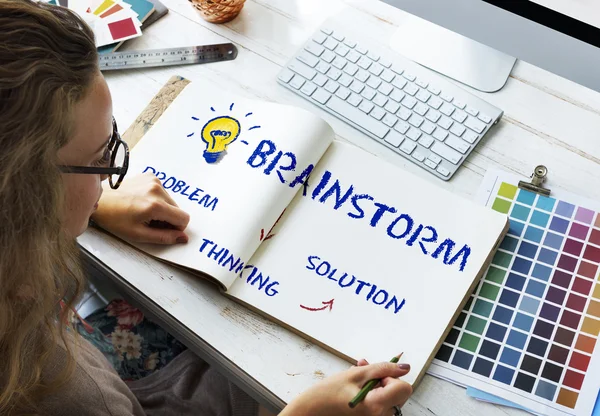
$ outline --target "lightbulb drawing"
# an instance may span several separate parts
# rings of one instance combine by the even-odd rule
[[[201,134],[203,140],[207,145],[206,149],[203,154],[203,156],[207,163],[215,163],[219,161],[226,151],[227,146],[236,140],[240,132],[240,123],[235,119],[229,116],[221,116],[209,120],[203,127]]]

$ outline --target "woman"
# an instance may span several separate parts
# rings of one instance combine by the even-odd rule
[[[172,363],[151,376],[154,390],[144,396],[144,385],[133,390],[120,379],[99,351],[71,331],[68,317],[85,283],[80,269],[75,238],[85,230],[91,217],[113,233],[133,240],[169,244],[187,242],[185,228],[189,219],[152,177],[144,176],[126,181],[120,190],[109,189],[103,194],[102,181],[111,173],[111,188],[118,188],[122,179],[112,160],[121,144],[112,115],[112,103],[107,85],[98,69],[93,34],[78,17],[65,9],[25,0],[1,0],[0,10],[0,248],[0,414],[107,415],[181,414],[174,409],[195,409],[189,414],[254,414],[257,406],[197,358],[188,353],[189,365],[180,365],[181,372],[166,371]],[[282,415],[392,415],[394,406],[403,404],[411,393],[410,385],[397,379],[408,372],[409,366],[386,363],[370,365],[362,361],[359,366],[324,380],[291,402],[283,411]],[[352,411],[347,404],[365,382],[373,378],[383,378],[381,386],[369,393],[364,401]],[[160,388],[167,389],[183,383],[180,398],[160,396]],[[168,222],[175,229],[153,228],[146,225],[154,220]]]

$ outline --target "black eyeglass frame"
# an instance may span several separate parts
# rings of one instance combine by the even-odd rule
[[[73,166],[67,165],[60,165],[59,167],[60,171],[64,173],[87,174],[95,174],[108,175],[109,183],[112,189],[118,189],[128,170],[129,158],[129,148],[126,142],[122,140],[117,128],[116,121],[113,116],[113,133],[108,144],[108,149],[111,153],[110,167]],[[114,165],[118,147],[120,145],[124,146],[125,154],[123,166],[118,167],[112,166]],[[119,175],[117,182],[113,183],[112,175]]]

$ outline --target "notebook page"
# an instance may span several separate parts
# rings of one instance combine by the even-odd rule
[[[413,370],[404,378],[412,384],[419,379],[463,301],[465,300],[507,225],[506,216],[489,210],[399,169],[350,145],[334,141],[311,176],[306,196],[299,193],[276,226],[272,238],[264,243],[250,261],[251,267],[246,268],[228,293],[342,355],[354,359],[365,357],[369,362],[386,361],[404,351],[403,361],[411,364]]]
[[[173,102],[158,121],[131,152],[128,176],[148,172],[157,176],[169,194],[181,208],[190,214],[191,219],[186,231],[190,238],[188,243],[171,246],[136,244],[138,248],[164,260],[208,274],[219,281],[226,290],[299,189],[288,185],[300,174],[298,167],[317,162],[333,139],[334,133],[327,123],[308,112],[297,108],[243,98],[225,93],[216,87],[189,85]]]

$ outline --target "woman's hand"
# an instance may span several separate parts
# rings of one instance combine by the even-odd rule
[[[303,393],[289,404],[279,416],[328,416],[332,415],[341,416],[390,416],[394,414],[393,406],[397,405],[401,407],[412,394],[412,389],[411,385],[396,378],[406,375],[410,370],[410,366],[405,364],[381,363],[370,365],[364,360],[360,360],[356,367],[330,377],[315,385]],[[372,379],[382,379],[381,383],[367,394],[364,400],[351,410],[348,404],[366,383]]]
[[[123,239],[134,242],[164,244],[187,243],[188,237],[184,231],[189,222],[189,215],[179,208],[155,176],[148,173],[129,178],[124,181],[117,190],[105,189],[99,202],[98,207],[92,218],[98,225],[115,235]]]

